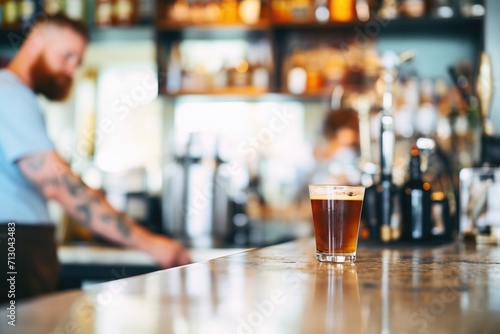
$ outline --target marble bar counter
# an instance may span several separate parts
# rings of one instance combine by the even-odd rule
[[[59,275],[58,290],[77,289],[89,284],[104,282],[148,273],[160,270],[150,255],[145,252],[134,249],[91,244],[61,245],[58,248],[58,256],[61,266]],[[189,248],[188,252],[193,263],[205,261],[250,249],[251,248]]]
[[[312,237],[274,246],[242,252],[219,258],[190,265],[86,287],[82,290],[63,292],[32,300],[20,301],[16,304],[16,328],[10,327],[4,315],[0,321],[0,333],[101,333],[105,334],[194,333],[350,333],[500,333],[500,248],[456,243],[443,246],[392,248],[378,246],[358,249],[358,259],[355,265],[335,265],[316,262],[314,242]]]

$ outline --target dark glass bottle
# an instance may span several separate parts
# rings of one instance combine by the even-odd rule
[[[134,24],[136,20],[137,10],[136,6],[137,4],[135,0],[113,0],[113,8],[112,21],[113,25],[128,26]]]
[[[18,2],[18,16],[19,23],[22,28],[29,28],[30,26],[33,22],[33,16],[34,18],[36,8],[36,4],[35,0],[22,0]]]
[[[11,29],[18,28],[19,24],[19,16],[18,5],[17,1],[13,0],[0,1],[3,3],[2,8],[2,18],[0,18],[0,22],[2,23],[1,28]]]
[[[431,192],[429,182],[424,182],[422,177],[420,153],[417,147],[412,147],[409,170],[410,170],[410,179],[403,187],[401,196],[403,221],[402,230],[402,239],[409,241],[422,241],[430,239],[431,235]]]
[[[96,26],[101,27],[107,27],[112,25],[113,15],[113,4],[112,0],[96,0],[95,7],[95,22]]]

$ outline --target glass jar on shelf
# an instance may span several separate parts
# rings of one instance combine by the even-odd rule
[[[47,14],[52,15],[63,12],[66,6],[64,0],[45,0],[44,2],[43,9]]]
[[[424,16],[426,11],[426,5],[424,0],[403,0],[400,4],[400,12],[402,16],[413,18],[418,18]]]
[[[12,29],[13,28],[17,28],[19,25],[19,11],[16,0],[6,0],[3,5],[3,11],[2,28]]]
[[[281,0],[273,0],[271,4],[272,17],[274,22],[277,22],[281,23],[288,22],[292,21],[291,15],[291,11],[290,9],[291,5],[289,1]]]
[[[85,1],[83,0],[66,0],[66,3],[65,12],[67,16],[75,20],[84,21],[85,19]]]
[[[315,1],[311,0],[273,0],[272,3],[272,15],[275,22],[287,23],[288,22],[313,22],[314,20]]]
[[[239,4],[238,13],[239,11],[239,17],[242,22],[250,25],[258,23],[260,18],[261,12],[261,0],[242,0]]]
[[[168,18],[168,21],[183,23],[189,22],[190,20],[190,10],[189,5],[187,0],[177,0],[171,5],[173,6],[167,6],[166,9],[166,18]]]
[[[112,21],[113,25],[131,25],[135,23],[136,5],[136,1],[132,0],[115,0],[113,4],[112,15]]]
[[[315,10],[314,12],[316,21],[322,23],[328,22],[330,17],[330,12],[328,6],[328,0],[316,0],[315,3]]]
[[[432,13],[433,17],[440,18],[450,18],[454,16],[455,15],[455,11],[452,4],[451,4],[450,0],[436,0],[432,9]]]
[[[380,8],[378,12],[379,17],[383,19],[389,20],[394,19],[398,17],[398,4],[397,0],[383,0],[383,1]]]
[[[20,24],[23,28],[28,27],[31,25],[34,17],[36,7],[35,0],[23,0],[19,2],[18,12],[19,18],[19,22]]]
[[[235,23],[239,22],[238,5],[238,1],[236,0],[221,0],[220,3],[221,16],[223,23]]]
[[[460,0],[459,4],[460,8],[460,11],[463,17],[469,18],[472,17],[481,17],[485,15],[485,8],[482,0]]]
[[[340,22],[350,22],[356,20],[356,0],[330,0],[330,17],[331,21]]]
[[[110,26],[112,25],[113,15],[113,4],[111,0],[96,0],[95,7],[95,25],[99,27],[105,27]]]

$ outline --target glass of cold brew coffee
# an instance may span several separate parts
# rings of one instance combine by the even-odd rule
[[[353,263],[356,259],[356,254],[361,213],[365,189],[363,186],[344,186],[334,185],[319,184],[315,185],[309,185],[309,191],[313,216],[317,259],[322,262]]]

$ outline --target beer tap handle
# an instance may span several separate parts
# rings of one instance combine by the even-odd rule
[[[342,100],[344,93],[344,89],[342,85],[337,85],[333,90],[331,98],[330,105],[331,110],[337,110],[341,108],[342,104]]]
[[[476,82],[476,93],[478,97],[480,105],[481,114],[483,121],[483,133],[489,136],[493,135],[494,130],[491,122],[488,118],[492,102],[493,94],[493,76],[491,64],[491,60],[489,56],[485,51],[481,55],[478,78]]]
[[[371,106],[368,96],[363,94],[358,97],[357,104],[357,109],[359,120],[359,126],[360,148],[361,158],[364,163],[368,163],[372,161],[371,152],[371,138],[370,133],[369,114]]]
[[[390,242],[394,234],[392,230],[393,213],[395,209],[393,203],[394,190],[392,180],[392,173],[394,157],[395,139],[393,112],[393,84],[397,76],[401,64],[413,58],[415,54],[412,50],[399,55],[391,51],[389,51],[383,54],[382,61],[383,70],[382,73],[385,87],[382,104],[383,109],[382,112],[380,132],[380,158],[381,168],[380,201],[380,235],[382,242]]]

